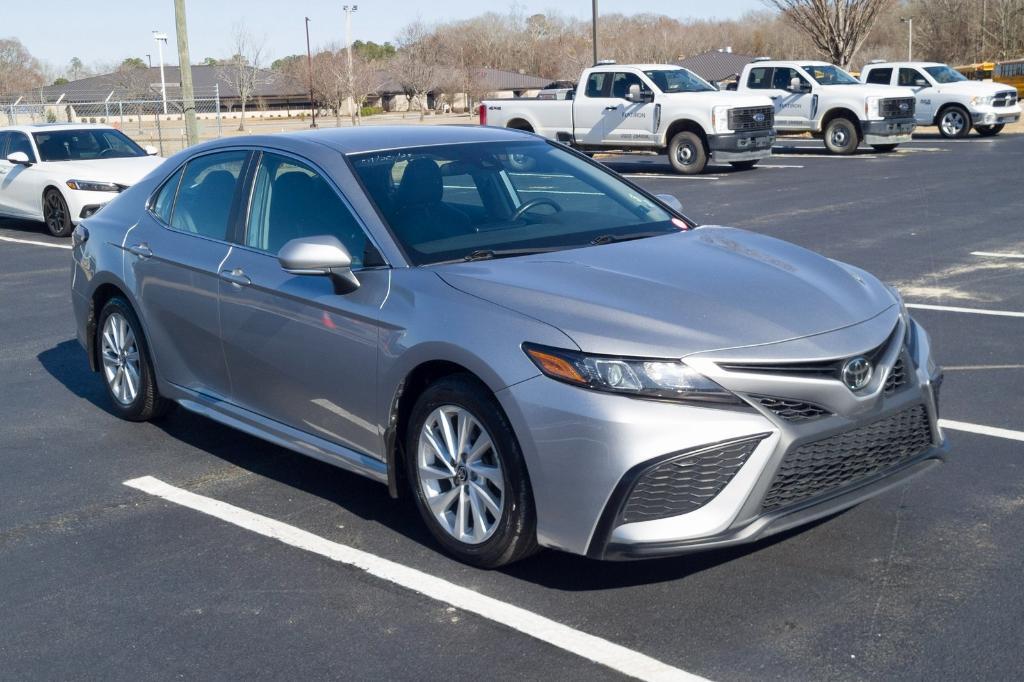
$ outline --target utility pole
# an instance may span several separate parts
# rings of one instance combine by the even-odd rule
[[[351,14],[358,10],[358,5],[344,5],[343,10],[346,15],[346,21],[345,32],[347,55],[347,72],[349,104],[350,115],[354,125],[355,121],[355,113],[354,109],[355,105],[353,93],[354,86],[353,81],[352,45],[351,36]]]
[[[186,139],[188,147],[198,143],[198,136],[194,92],[189,51],[185,5],[185,0],[174,0],[175,8],[175,16],[180,76],[180,85],[186,124]]]
[[[163,115],[167,114],[166,83],[165,78],[163,54],[163,45],[167,42],[168,38],[166,34],[155,30],[152,33],[153,37],[157,44],[158,48],[159,63],[161,78],[161,89],[163,105]]]
[[[597,31],[598,9],[598,0],[592,0],[592,41],[593,63],[596,67],[598,60],[598,38]]]
[[[908,24],[908,61],[913,61],[912,55],[913,43],[913,17],[905,17],[900,19],[900,22]]]
[[[310,101],[310,105],[312,113],[312,119],[311,128],[317,128],[316,117],[316,107],[313,84],[312,67],[310,42],[309,31],[309,17],[305,17],[305,22],[307,49],[307,61]]]

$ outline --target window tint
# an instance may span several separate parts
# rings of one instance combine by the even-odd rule
[[[874,84],[890,85],[893,68],[876,68],[869,71],[866,82]]]
[[[771,77],[772,69],[768,67],[758,67],[751,69],[748,78],[747,87],[754,89],[771,89]]]
[[[0,159],[6,159],[7,152],[6,147],[10,134],[10,132],[0,131]]]
[[[248,152],[239,150],[200,156],[189,162],[184,171],[171,216],[170,225],[177,230],[222,240],[226,238],[233,198]]]
[[[36,157],[29,139],[27,135],[21,132],[13,131],[10,136],[7,153],[8,155],[17,152],[24,152],[28,156],[30,161],[36,162]]]
[[[642,92],[649,92],[650,90],[640,77],[632,73],[624,72],[619,72],[614,74],[612,84],[612,97],[625,99],[628,94],[630,86],[634,84],[639,85]]]
[[[792,78],[798,78],[801,83],[806,83],[807,81],[796,69],[784,67],[777,67],[774,72],[772,87],[775,89],[789,90]]]
[[[898,81],[898,85],[903,86],[915,86],[915,79],[924,79],[924,76],[920,72],[915,69],[907,68],[902,68],[899,70]]]
[[[184,169],[180,169],[168,179],[160,189],[152,206],[152,213],[158,217],[165,223],[170,224],[171,212],[182,174]]]
[[[145,156],[145,151],[121,132],[111,129],[81,129],[77,130],[56,130],[47,132],[33,133],[43,161],[88,160]]]
[[[346,248],[352,258],[353,267],[362,267],[367,243],[365,235],[348,208],[329,184],[309,167],[290,158],[270,153],[263,153],[255,178],[245,242],[247,246],[276,254],[284,244],[293,239],[321,235],[334,235]]]
[[[606,91],[609,79],[610,73],[606,72],[597,72],[590,75],[587,82],[585,93],[587,97],[607,97]]]

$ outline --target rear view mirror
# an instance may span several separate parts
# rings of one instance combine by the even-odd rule
[[[343,295],[356,290],[361,285],[351,269],[351,257],[345,248],[337,238],[329,235],[322,235],[295,239],[288,242],[278,252],[278,261],[284,271],[296,275],[326,276],[331,278],[336,294]]]
[[[655,195],[657,199],[674,210],[681,213],[683,210],[682,204],[676,196],[669,194],[659,194]]]
[[[18,152],[13,152],[7,155],[6,160],[10,163],[17,165],[31,166],[32,164],[28,156],[25,152],[17,151]]]

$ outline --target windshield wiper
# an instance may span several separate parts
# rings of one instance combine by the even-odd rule
[[[654,232],[633,233],[620,235],[608,234],[598,236],[590,241],[590,245],[601,245],[634,240],[663,235],[668,233],[664,231],[652,231]]]
[[[463,261],[475,261],[529,255],[554,251],[561,250],[566,247],[536,247],[534,248],[506,249],[483,249],[473,251],[463,257]]]

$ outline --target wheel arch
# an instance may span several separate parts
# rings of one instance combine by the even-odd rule
[[[957,108],[962,110],[966,115],[966,120],[971,121],[972,119],[969,109],[964,103],[955,100],[946,102],[938,108],[932,122],[932,125],[938,126],[943,115],[951,108]]]
[[[710,154],[707,132],[699,123],[691,119],[682,118],[674,120],[666,129],[666,132],[663,145],[667,148],[674,136],[680,132],[692,132],[698,135],[703,145],[706,154]]]
[[[99,359],[95,342],[97,324],[99,315],[107,301],[118,296],[124,299],[131,307],[139,321],[148,349],[150,336],[136,300],[129,292],[130,288],[121,281],[109,274],[94,281],[91,290],[88,294],[88,308],[86,316],[86,326],[85,335],[89,366],[92,371],[99,371]],[[154,375],[158,374],[154,362]]]
[[[535,126],[527,119],[521,116],[516,116],[508,121],[505,127],[511,129],[520,130],[526,132],[535,133]]]
[[[853,124],[857,132],[859,140],[863,140],[863,131],[859,116],[850,108],[843,106],[839,106],[831,108],[822,116],[821,123],[821,132],[823,133],[831,122],[837,118],[846,118]]]

